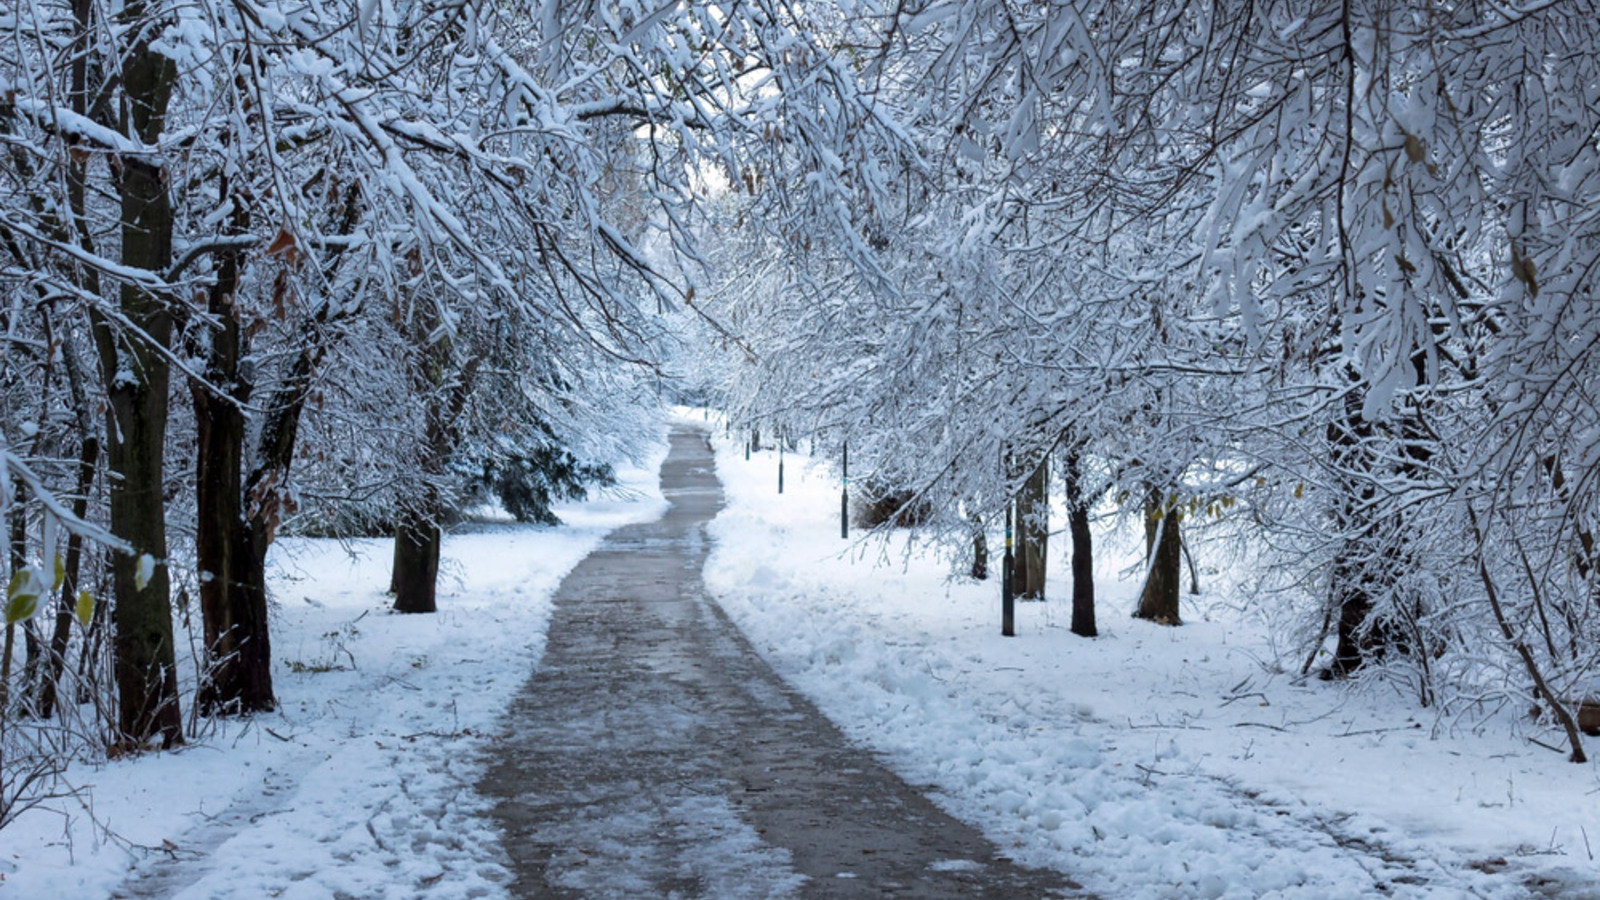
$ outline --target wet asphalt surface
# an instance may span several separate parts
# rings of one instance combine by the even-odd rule
[[[671,509],[658,521],[618,529],[569,575],[559,590],[542,665],[514,702],[480,789],[492,799],[515,877],[510,893],[519,898],[611,897],[1024,898],[1077,895],[1076,886],[1057,873],[1016,866],[972,827],[949,816],[856,745],[772,671],[706,593],[699,575],[708,551],[704,528],[723,503],[705,433],[685,428],[674,432],[660,479]]]

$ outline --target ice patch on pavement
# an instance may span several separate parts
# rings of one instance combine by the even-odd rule
[[[597,802],[581,805],[560,825],[540,831],[542,844],[567,847],[552,854],[544,873],[548,883],[596,898],[629,898],[684,895],[751,900],[792,897],[807,879],[792,870],[789,851],[764,845],[755,830],[744,823],[723,794],[729,788],[714,784],[707,793],[684,792],[663,803],[634,804],[628,801],[649,797],[642,789],[631,798],[595,798]]]

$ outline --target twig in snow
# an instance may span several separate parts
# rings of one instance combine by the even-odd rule
[[[1142,782],[1142,786],[1149,787],[1151,783],[1151,776],[1156,775],[1166,775],[1170,774],[1158,770],[1141,764],[1135,764],[1135,767],[1144,774],[1144,778]]]
[[[1234,694],[1225,698],[1221,706],[1226,706],[1236,701],[1250,697],[1258,697],[1262,700],[1264,705],[1268,703],[1268,699],[1264,693],[1258,692],[1248,692],[1246,693]]]
[[[1354,731],[1347,731],[1335,737],[1344,737],[1377,734],[1384,734],[1392,732],[1408,730],[1418,726],[1411,726],[1411,728],[1403,727],[1379,728]]]
[[[1560,748],[1544,742],[1534,737],[1528,737],[1527,740],[1531,743],[1560,754],[1564,754],[1566,751]]]

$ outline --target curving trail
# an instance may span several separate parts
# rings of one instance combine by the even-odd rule
[[[971,827],[942,812],[866,752],[852,745],[806,700],[778,678],[704,591],[699,574],[707,553],[704,526],[722,506],[722,494],[704,432],[675,430],[660,481],[672,508],[657,522],[621,528],[572,572],[560,588],[543,663],[512,705],[480,790],[494,801],[515,875],[514,897],[812,897],[1021,898],[1075,895],[1077,886],[1056,873],[1016,866]]]

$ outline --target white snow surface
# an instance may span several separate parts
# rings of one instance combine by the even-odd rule
[[[665,440],[641,466],[619,468],[619,488],[556,509],[562,526],[489,525],[445,537],[437,615],[395,615],[386,596],[392,541],[281,539],[270,556],[277,712],[244,720],[201,721],[205,731],[178,751],[71,767],[69,778],[83,789],[83,803],[64,801],[31,811],[0,833],[0,898],[280,898],[290,900],[505,898],[510,877],[486,800],[476,792],[484,751],[511,699],[539,664],[556,586],[614,527],[655,518],[667,508],[656,481]]]
[[[839,536],[839,478],[800,454],[785,454],[785,493],[777,494],[777,455],[769,450],[745,460],[742,446],[719,434],[717,460],[730,504],[711,526],[714,548],[705,572],[708,587],[768,659],[855,740],[874,749],[910,783],[932,786],[936,802],[983,829],[1003,850],[1023,863],[1058,868],[1105,898],[1600,897],[1600,785],[1596,764],[1574,765],[1527,737],[1558,744],[1560,737],[1505,718],[1453,717],[1378,689],[1297,678],[1297,664],[1278,659],[1263,625],[1214,595],[1185,596],[1184,625],[1168,628],[1131,618],[1138,575],[1125,574],[1143,547],[1097,534],[1098,639],[1070,633],[1070,541],[1057,533],[1050,543],[1051,600],[1017,603],[1017,638],[1001,637],[999,583],[950,576],[950,564],[898,532],[889,539]],[[999,569],[999,542],[991,538],[993,572]]]

